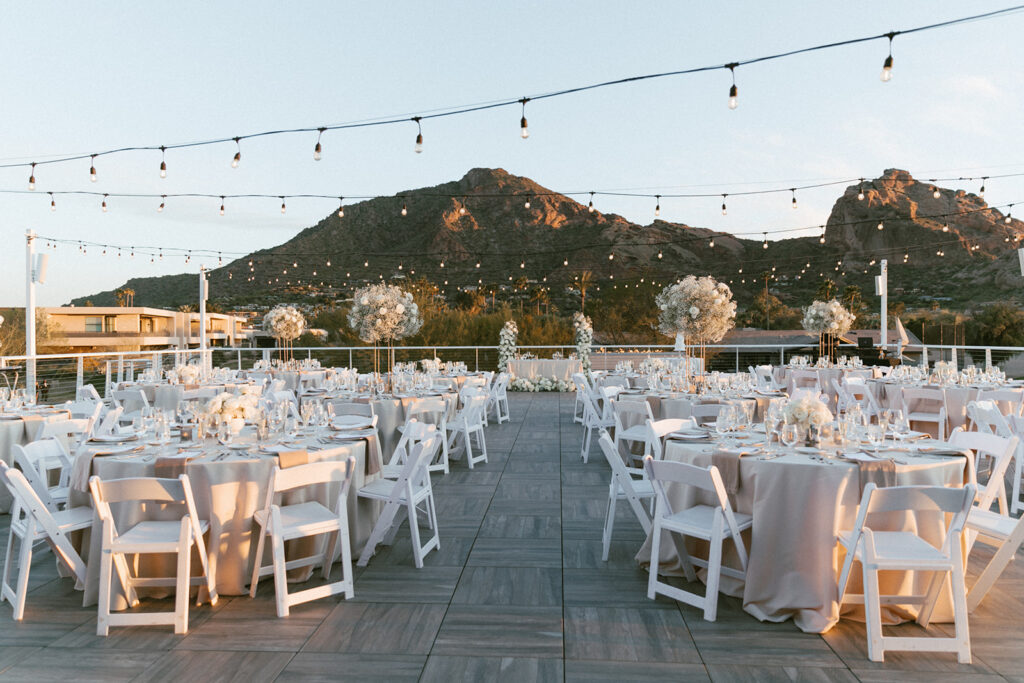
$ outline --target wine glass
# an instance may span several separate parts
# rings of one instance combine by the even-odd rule
[[[874,454],[877,456],[882,434],[880,425],[874,424],[867,426],[866,431],[867,441],[871,446]]]
[[[783,426],[780,435],[780,439],[784,445],[790,448],[796,445],[799,438],[799,427],[794,423],[788,423]]]

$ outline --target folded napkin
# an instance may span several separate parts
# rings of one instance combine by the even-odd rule
[[[843,454],[842,458],[848,461],[856,462],[859,472],[859,485],[862,493],[867,483],[875,483],[877,487],[882,488],[895,486],[897,482],[895,462],[889,459],[880,459],[863,452],[851,452]]]
[[[186,473],[186,467],[196,455],[194,452],[187,452],[175,455],[157,456],[155,463],[155,476],[158,478],[165,478],[176,479],[182,474]]]
[[[740,484],[739,470],[741,457],[751,453],[743,451],[737,450],[717,449],[712,454],[712,464],[718,469],[728,494],[737,494]]]
[[[301,450],[281,451],[277,454],[279,462],[281,469],[302,465],[309,463],[309,455],[306,449]]]

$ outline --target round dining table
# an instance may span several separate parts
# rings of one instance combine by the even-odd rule
[[[841,615],[837,594],[837,576],[844,557],[835,535],[852,528],[861,496],[864,475],[858,463],[777,446],[774,454],[765,455],[760,447],[765,437],[754,432],[741,447],[729,500],[734,510],[753,516],[753,527],[743,534],[749,556],[745,582],[722,576],[721,592],[743,599],[743,610],[762,621],[779,622],[790,619],[804,632],[824,633],[837,623]],[[963,486],[968,477],[967,458],[940,442],[922,440],[911,443],[888,443],[880,454],[884,459],[893,458],[895,485]],[[894,513],[870,520],[874,529],[914,531],[938,546],[944,531],[945,518],[931,513]],[[704,441],[667,441],[664,459],[708,467],[720,445],[713,436]],[[882,575],[881,593],[925,593],[931,576],[922,572],[890,572]],[[714,502],[695,493],[692,488],[670,483],[667,490],[674,509]],[[663,535],[659,560],[659,574],[682,576],[682,568],[672,542]],[[883,604],[883,621],[891,624],[912,619],[917,613],[910,608]],[[948,589],[936,606],[933,622],[952,621],[952,604]],[[733,544],[727,542],[723,550],[723,566],[739,567]],[[642,566],[649,566],[652,539],[648,538],[635,558]],[[862,585],[859,564],[855,564],[848,591],[859,594]],[[686,546],[689,553],[706,558],[706,545],[688,538]],[[842,615],[863,619],[863,606],[844,605]]]
[[[24,445],[37,439],[45,423],[70,419],[70,412],[63,409],[47,406],[38,407],[0,413],[0,458],[10,466],[13,462],[13,453],[12,446],[17,445]],[[9,492],[6,487],[0,487],[0,513],[9,511],[12,500]]]
[[[256,546],[254,513],[264,507],[272,469],[281,463],[279,456],[256,445],[254,430],[248,426],[232,440],[235,447],[223,446],[209,439],[203,444],[173,442],[161,447],[141,438],[117,444],[92,442],[78,452],[73,463],[71,505],[92,505],[87,489],[88,478],[115,479],[133,477],[176,477],[182,472],[189,476],[199,518],[209,521],[210,529],[205,541],[216,588],[220,595],[244,595],[250,580]],[[357,557],[368,539],[380,511],[380,502],[357,498],[358,489],[380,477],[380,465],[375,456],[368,460],[367,440],[344,433],[340,434],[324,427],[288,438],[282,448],[298,451],[304,461],[345,460],[352,455],[357,460],[347,504],[352,554]],[[87,562],[87,577],[83,605],[96,604],[99,585],[101,522],[95,515],[92,530],[83,535],[81,555]],[[333,510],[340,484],[324,484],[284,495],[284,504],[315,499]],[[141,558],[141,572],[169,577],[175,573],[175,556],[159,555]],[[123,529],[141,520],[142,505],[124,502],[114,507],[115,525]],[[318,539],[308,543],[291,542],[286,547],[286,556],[302,557],[312,553],[312,543],[324,540]],[[180,519],[181,510],[173,509],[146,513],[170,519]],[[127,607],[123,592],[116,589],[116,609]],[[198,572],[198,559],[193,554],[193,570]],[[269,564],[269,543],[263,563]]]

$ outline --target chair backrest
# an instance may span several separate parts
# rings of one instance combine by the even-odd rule
[[[478,392],[464,396],[464,404],[460,412],[468,427],[482,426],[484,412],[488,399],[487,394]]]
[[[324,402],[333,406],[335,415],[353,415],[367,417],[375,417],[375,411],[372,403],[366,403],[338,400],[334,400]]]
[[[998,390],[979,390],[976,399],[978,401],[990,401],[995,403],[997,408],[1003,416],[1020,416],[1022,413],[1022,405],[1024,405],[1024,392],[1018,390],[1004,389]]]
[[[436,425],[411,418],[405,425],[402,431],[401,436],[388,462],[389,467],[406,463],[413,447],[418,443],[440,432]]]
[[[21,476],[32,489],[45,507],[52,512],[56,512],[59,508],[49,495],[48,478],[37,469],[36,462],[26,454],[24,446],[14,445],[11,450],[12,462],[20,472]],[[13,508],[11,514],[13,519],[18,519]]]
[[[275,379],[270,382],[268,387],[268,391],[272,394],[275,392],[284,390],[286,388],[286,384],[285,380],[281,379]]]
[[[86,400],[78,400],[80,401],[68,402],[62,408],[69,411],[72,418],[92,418],[98,421],[104,406],[102,402]]]
[[[940,550],[948,555],[954,548],[953,543],[958,541],[966,523],[967,517],[976,494],[975,485],[969,484],[962,488],[956,488],[921,486],[902,486],[879,488],[872,482],[865,485],[852,534],[852,542],[855,548],[865,527],[870,529],[869,516],[876,513],[885,513],[911,511],[918,513],[935,513],[941,524],[948,518],[945,535]]]
[[[793,370],[791,376],[791,385],[794,389],[805,388],[811,388],[820,392],[820,378],[819,373],[815,370]]]
[[[901,394],[905,414],[911,412],[937,412],[945,407],[945,390],[940,388],[912,387],[903,387]]]
[[[119,420],[124,411],[120,406],[109,408],[106,413],[99,422],[94,424],[93,436],[98,436],[111,435],[118,425]]]
[[[335,513],[340,514],[341,506],[345,504],[351,485],[356,465],[356,458],[352,455],[345,460],[329,460],[305,464],[287,468],[274,467],[271,474],[265,507],[267,511],[279,500],[279,495],[285,492],[320,484],[340,482],[342,485],[336,500]]]
[[[970,401],[967,406],[967,414],[978,430],[983,433],[995,435],[1006,438],[1014,436],[1007,419],[994,401],[986,400],[984,401]]]
[[[491,396],[494,398],[505,398],[510,377],[508,373],[502,372],[497,375],[491,387]]]
[[[55,437],[48,437],[24,445],[12,444],[12,453],[22,452],[25,462],[29,462],[43,481],[47,481],[47,471],[57,469],[62,469],[70,465],[70,458],[66,449],[59,439]]]
[[[717,419],[725,404],[715,403],[709,404],[700,404],[692,405],[690,411],[690,415],[698,424],[702,424],[712,418]]]
[[[653,414],[649,403],[640,396],[637,400],[611,400],[616,432],[617,437],[623,431],[636,425],[643,425],[649,420],[653,420]]]
[[[412,446],[404,465],[395,481],[390,497],[396,498],[403,488],[406,489],[407,495],[411,497],[414,489],[423,486],[430,487],[430,474],[427,466],[433,459],[440,445],[440,438],[436,432]]]
[[[76,401],[88,401],[101,402],[102,399],[94,386],[90,384],[84,384],[76,389]]]
[[[616,375],[608,375],[601,378],[598,386],[607,387],[617,386],[625,389],[629,389],[629,381],[627,377]]]
[[[208,399],[212,399],[220,393],[216,388],[208,387],[204,387],[196,389],[184,391],[179,400],[190,401]]]
[[[628,469],[619,454],[606,430],[601,429],[600,433],[599,442],[602,451],[612,471],[612,478],[617,484],[619,489],[628,495],[635,497],[635,491],[633,485],[633,480]]]
[[[843,379],[842,385],[849,401],[855,402],[860,404],[863,411],[870,416],[880,414],[881,410],[874,396],[866,384],[864,377],[857,375],[852,375],[848,374]]]
[[[483,376],[470,376],[465,378],[463,385],[463,389],[468,388],[486,388],[487,384],[487,378]]]
[[[109,524],[115,536],[118,532],[110,506],[114,504],[131,502],[140,503],[148,502],[181,505],[190,519],[193,535],[197,538],[202,538],[198,517],[188,474],[181,474],[177,479],[161,478],[131,478],[108,480],[104,481],[94,475],[89,480],[89,486],[94,508],[105,525]],[[145,511],[147,507],[143,505],[141,510]]]
[[[422,422],[438,425],[442,425],[446,423],[447,413],[447,404],[444,398],[440,397],[423,398],[415,402],[410,406],[407,415],[406,422],[416,419]]]
[[[657,496],[657,516],[668,517],[675,513],[665,485],[672,483],[690,486],[713,495],[733,536],[738,538],[739,531],[724,484],[716,466],[704,468],[688,463],[669,461],[657,461],[648,455],[643,460],[644,470],[654,489]]]
[[[120,407],[126,412],[136,412],[150,405],[145,393],[139,389],[128,389],[124,390],[114,390],[111,394],[114,405]]]
[[[295,405],[299,404],[294,392],[287,389],[273,391],[271,395],[272,400],[279,403],[286,401]]]
[[[1004,476],[1010,462],[1016,452],[1020,439],[1015,436],[1008,438],[980,432],[966,432],[958,427],[950,436],[948,443],[955,448],[970,449],[978,456],[983,455],[994,458],[987,484],[982,488],[979,484],[978,507],[987,511],[1001,491],[1005,492]],[[972,484],[976,484],[976,459],[970,463],[970,475],[969,480]]]

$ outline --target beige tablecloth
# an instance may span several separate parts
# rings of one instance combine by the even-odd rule
[[[828,396],[830,409],[834,410],[836,404],[837,394],[832,384],[832,379],[841,384],[844,377],[862,377],[866,379],[880,376],[881,370],[873,367],[851,368],[819,368],[812,366],[803,367],[785,366],[775,368],[773,374],[775,381],[780,384],[785,386],[788,393],[793,394],[795,373],[804,372],[813,372],[818,375],[818,379],[822,393]]]
[[[570,382],[573,374],[582,372],[582,365],[580,360],[560,359],[520,359],[509,361],[508,366],[509,372],[517,378],[522,379],[534,380],[542,378],[551,378],[566,382]]]
[[[746,583],[722,577],[722,592],[742,598],[744,609],[759,620],[777,622],[792,618],[803,632],[826,633],[840,619],[836,582],[843,558],[835,539],[837,533],[852,528],[861,495],[857,465],[840,461],[835,464],[816,463],[807,456],[793,453],[773,460],[762,461],[750,456],[740,459],[738,492],[729,497],[735,511],[753,515],[753,528],[745,536],[749,558]],[[895,455],[909,464],[896,464],[897,485],[962,486],[966,476],[966,458],[914,457],[906,452]],[[936,546],[945,521],[930,515],[900,516],[873,522],[875,528],[915,530]],[[708,467],[711,463],[712,443],[694,444],[670,441],[664,458]],[[923,593],[927,587],[927,573],[894,573],[882,576],[882,593]],[[660,560],[660,574],[683,575],[672,543],[663,536]],[[676,510],[699,502],[692,490],[674,485],[669,490]],[[896,623],[913,617],[906,607],[882,606],[885,623]],[[953,619],[949,595],[941,598],[932,621],[941,622]],[[732,544],[727,542],[722,555],[726,566],[738,567]],[[859,564],[855,564],[848,591],[860,592],[861,580]],[[650,560],[650,537],[636,557],[646,567]],[[706,558],[706,548],[687,542],[697,555]],[[856,616],[861,607],[845,606],[844,615]]]
[[[247,593],[255,547],[253,513],[264,506],[271,471],[278,462],[276,456],[258,453],[234,453],[221,460],[213,459],[225,449],[213,446],[202,456],[187,463],[186,472],[190,478],[199,517],[210,521],[210,530],[207,540],[211,572],[220,595],[242,595]],[[380,510],[380,503],[357,499],[356,491],[380,475],[365,476],[365,441],[341,442],[327,446],[317,444],[315,437],[306,441],[309,448],[323,448],[309,451],[309,461],[343,460],[352,455],[358,458],[348,501],[349,526],[353,556],[357,556],[368,539]],[[149,449],[141,453],[122,456],[96,456],[92,462],[92,473],[104,479],[156,476],[154,456],[157,450]],[[82,557],[87,558],[88,576],[83,605],[95,604],[98,598],[100,544],[89,541],[100,538],[101,526],[97,516],[89,537],[83,539]],[[302,502],[312,497],[332,509],[338,490],[336,485],[310,487],[307,497],[285,496],[284,503]],[[143,560],[143,571],[158,575],[174,575],[174,556],[151,556]],[[139,505],[125,504],[114,510],[116,524],[124,529],[139,520]],[[87,493],[72,491],[72,504],[92,504]],[[168,510],[168,519],[180,519],[181,510]],[[199,572],[198,557],[193,553],[193,572]],[[269,543],[264,563],[270,563]],[[237,438],[253,438],[246,432]],[[299,556],[310,554],[308,546]],[[120,595],[122,609],[126,606]]]
[[[3,415],[0,419],[0,458],[9,465],[13,463],[12,445],[23,445],[35,440],[43,426],[47,422],[66,420],[70,418],[70,412],[62,410],[44,409],[43,410]],[[8,512],[12,500],[6,487],[0,486],[0,512]]]
[[[967,404],[976,399],[981,390],[1007,389],[1021,394],[1021,388],[991,386],[983,389],[978,387],[954,385],[942,387],[920,383],[903,383],[885,380],[874,380],[867,383],[881,409],[902,409],[902,387],[915,388],[944,388],[947,417],[947,436],[954,428],[961,427],[966,429],[969,421],[966,412]],[[934,425],[919,423],[911,427],[934,434]],[[1006,410],[1007,406],[1003,405],[1001,409]]]

